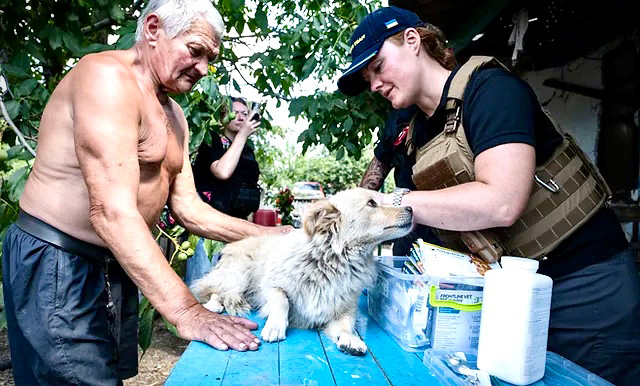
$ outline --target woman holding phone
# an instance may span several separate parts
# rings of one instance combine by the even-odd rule
[[[212,145],[202,144],[199,149],[193,169],[196,187],[202,199],[216,209],[232,216],[245,219],[259,208],[261,191],[257,184],[260,172],[252,147],[248,144],[247,139],[258,130],[260,119],[258,112],[249,108],[248,103],[242,98],[231,97],[231,111],[224,107],[221,112],[221,118],[225,128],[221,136],[212,133]]]

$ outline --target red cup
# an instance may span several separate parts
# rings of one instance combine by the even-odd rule
[[[277,222],[277,211],[274,209],[260,209],[255,212],[253,219],[253,222],[260,225],[267,226],[276,226]]]

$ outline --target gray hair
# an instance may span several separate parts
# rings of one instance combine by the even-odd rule
[[[211,0],[150,0],[142,12],[137,22],[136,41],[141,41],[143,33],[145,17],[151,13],[155,13],[162,22],[164,30],[169,37],[173,38],[189,29],[195,21],[202,19],[208,23],[213,29],[217,37],[221,39],[224,33],[224,23],[220,14],[213,5]]]

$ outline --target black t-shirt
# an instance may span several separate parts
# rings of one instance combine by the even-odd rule
[[[249,145],[245,145],[235,170],[228,180],[220,180],[211,173],[210,167],[213,162],[220,159],[225,153],[231,142],[226,136],[220,137],[212,134],[212,147],[203,142],[199,149],[193,167],[193,171],[196,188],[203,200],[218,210],[233,216],[245,218],[251,213],[244,210],[238,211],[233,208],[234,202],[241,188],[250,189],[258,189],[259,169],[253,150]]]
[[[536,164],[540,165],[546,162],[562,139],[542,110],[532,89],[525,81],[501,68],[484,68],[477,71],[470,80],[464,94],[462,110],[462,121],[469,144],[475,156],[488,149],[505,143],[524,143],[534,146],[536,151]],[[613,211],[607,208],[602,208],[578,230],[555,248],[540,264],[539,272],[554,278],[567,274],[607,258],[623,250],[628,244],[620,225]],[[446,82],[440,103],[432,116],[427,118],[423,111],[418,111],[418,117],[414,131],[414,142],[417,148],[422,146],[442,131],[446,120],[445,108],[447,95],[451,81],[460,66],[457,66]],[[410,164],[415,164],[415,157]]]
[[[406,188],[412,190],[416,189],[411,177],[412,175],[411,168],[413,164],[412,158],[407,155],[407,151],[405,139],[408,129],[409,123],[418,110],[417,106],[414,105],[408,108],[392,111],[387,118],[380,140],[374,150],[375,157],[381,162],[394,168],[394,179],[397,187]]]

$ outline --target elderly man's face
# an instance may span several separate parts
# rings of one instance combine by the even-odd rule
[[[157,73],[162,86],[170,92],[177,93],[189,92],[198,80],[207,74],[209,63],[215,60],[219,53],[220,42],[215,36],[213,29],[206,22],[196,22],[186,31],[170,40],[164,33],[158,41],[158,62],[153,64],[157,67]]]

